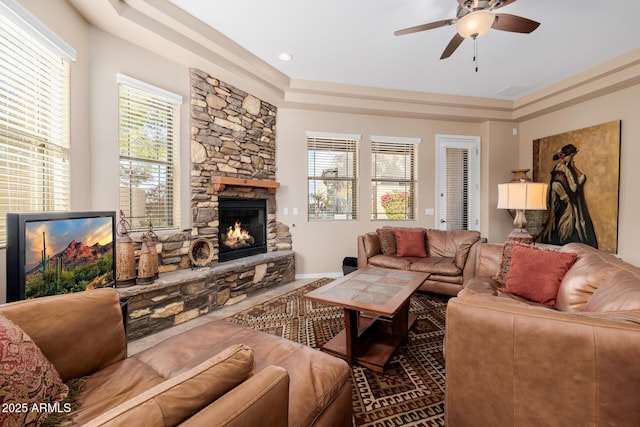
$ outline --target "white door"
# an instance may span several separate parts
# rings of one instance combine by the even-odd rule
[[[443,230],[479,230],[480,226],[479,214],[480,210],[480,165],[479,161],[480,143],[480,137],[474,136],[436,135],[437,210],[436,223],[437,228]]]

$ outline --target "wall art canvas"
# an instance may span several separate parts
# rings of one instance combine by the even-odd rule
[[[548,220],[539,240],[544,243],[561,245],[572,242],[581,242],[610,253],[617,253],[618,227],[618,215],[621,120],[602,124],[539,139],[533,141],[533,181],[549,183],[548,202]]]

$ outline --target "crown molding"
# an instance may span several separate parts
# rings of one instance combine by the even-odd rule
[[[514,101],[407,91],[293,79],[280,72],[219,32],[166,0],[70,0],[79,12],[97,28],[129,41],[189,68],[199,68],[224,81],[251,93],[280,108],[294,108],[307,110],[472,122],[499,121],[521,122],[640,83],[640,48]]]

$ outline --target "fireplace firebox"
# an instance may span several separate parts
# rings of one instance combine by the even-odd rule
[[[234,199],[220,198],[219,203],[219,261],[222,262],[267,252],[266,235],[266,199]]]

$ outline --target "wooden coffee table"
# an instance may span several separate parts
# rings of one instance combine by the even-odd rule
[[[406,342],[409,330],[417,318],[409,313],[409,304],[411,296],[430,275],[425,273],[387,269],[367,266],[306,294],[304,298],[317,302],[343,307],[345,315],[345,329],[322,347],[323,351],[345,359],[350,365],[356,363],[378,372],[383,372],[384,366],[401,343]]]

